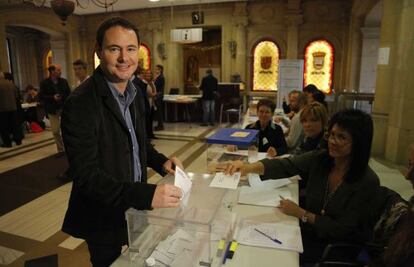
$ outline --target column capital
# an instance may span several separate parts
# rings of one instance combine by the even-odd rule
[[[147,28],[149,31],[153,31],[153,32],[157,31],[161,31],[162,29],[162,22],[160,21],[152,21],[147,24]]]
[[[233,25],[236,27],[244,27],[248,26],[249,23],[248,18],[247,16],[237,16],[239,17],[234,17],[233,20]]]
[[[285,18],[285,25],[290,26],[298,26],[302,24],[303,22],[303,15],[299,13],[295,14],[289,14],[285,15],[284,20]]]

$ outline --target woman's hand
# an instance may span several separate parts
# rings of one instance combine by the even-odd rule
[[[297,205],[297,204],[292,201],[288,199],[284,199],[282,198],[278,207],[284,214],[292,216],[299,218],[304,214],[304,210]]]
[[[243,169],[245,163],[239,160],[235,161],[229,161],[222,163],[217,164],[216,167],[216,171],[225,172],[223,173],[232,175],[236,172],[240,171],[241,173],[241,175],[245,175],[244,171],[244,167]]]
[[[275,157],[277,156],[277,152],[275,148],[271,146],[270,146],[268,150],[267,151],[267,155],[270,157]]]

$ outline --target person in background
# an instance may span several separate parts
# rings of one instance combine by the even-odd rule
[[[308,103],[318,102],[324,105],[327,110],[328,110],[327,102],[325,100],[325,94],[321,91],[313,84],[309,84],[303,88],[303,92],[306,94],[307,98],[307,103],[310,104]]]
[[[215,78],[211,69],[207,69],[206,74],[203,78],[199,88],[202,92],[203,117],[203,122],[200,126],[207,126],[209,122],[210,126],[214,126],[215,120],[215,96],[217,92],[218,86],[218,82],[217,78]]]
[[[139,35],[137,27],[129,21],[119,17],[114,17],[105,21],[99,26],[96,36],[96,51],[101,64],[96,68],[91,77],[74,90],[65,103],[62,115],[62,133],[70,168],[74,173],[72,189],[67,210],[62,227],[63,231],[75,237],[86,239],[93,267],[109,266],[121,253],[122,246],[127,244],[128,240],[125,211],[131,207],[140,210],[148,210],[154,208],[178,207],[180,205],[181,189],[171,184],[147,184],[147,166],[152,168],[163,176],[168,173],[175,174],[174,165],[182,168],[181,162],[175,157],[168,158],[153,148],[146,136],[145,125],[145,112],[143,91],[136,88],[131,80],[138,65]]]
[[[39,105],[39,101],[38,92],[36,88],[35,88],[30,84],[26,86],[26,97],[25,102],[28,103],[33,103],[37,104],[36,106],[27,108],[25,112],[25,120],[30,123],[30,124],[34,122],[35,123],[44,130],[45,128],[45,124],[43,121],[43,114],[42,109]]]
[[[369,219],[370,200],[379,191],[379,178],[368,165],[373,134],[373,122],[369,115],[359,110],[350,109],[341,111],[333,115],[329,125],[328,149],[309,152],[298,156],[282,159],[266,159],[250,164],[239,161],[228,162],[219,166],[217,170],[224,170],[228,175],[241,170],[243,176],[248,173],[258,173],[264,180],[283,178],[298,175],[305,179],[307,196],[305,206],[300,206],[288,199],[282,199],[278,207],[283,213],[300,219],[304,250],[300,257],[301,263],[315,263],[321,256],[326,245],[330,243],[341,242],[359,243],[366,240],[359,240],[365,236],[366,224]]]
[[[273,123],[273,115],[275,108],[275,104],[271,100],[267,99],[263,99],[258,102],[257,107],[257,111],[258,119],[256,122],[246,126],[245,129],[252,129],[259,130],[258,140],[259,144],[258,152],[267,152],[268,156],[273,157],[282,155],[287,152],[287,146],[283,132],[282,128],[277,124]]]
[[[317,102],[314,102],[305,106],[300,114],[300,122],[301,122],[304,134],[304,137],[300,144],[291,154],[297,155],[317,149],[323,149],[327,148],[327,143],[325,137],[325,132],[328,121],[328,115],[325,107],[321,104]]]
[[[291,99],[290,103],[292,111],[294,114],[292,118],[286,138],[286,141],[288,148],[289,153],[291,153],[300,145],[304,135],[302,125],[300,121],[301,112],[304,107],[307,103],[307,97],[301,92],[295,90],[291,92]]]
[[[289,101],[289,105],[286,101],[286,99],[284,95],[282,102],[282,106],[283,110],[286,115],[290,114],[291,110],[290,103]],[[289,92],[288,95],[288,99],[290,99],[291,92]]]
[[[48,68],[49,73],[49,77],[41,82],[40,86],[39,99],[43,105],[51,126],[52,131],[55,141],[57,148],[58,154],[57,152],[56,157],[60,157],[64,155],[64,147],[61,134],[60,127],[60,117],[63,107],[64,102],[70,93],[70,88],[66,79],[61,78],[61,66],[58,64],[52,65]]]
[[[73,67],[75,76],[77,79],[75,86],[73,86],[73,90],[74,89],[80,85],[82,83],[89,77],[87,73],[87,63],[80,59],[77,60],[73,62]]]
[[[6,79],[3,72],[0,72],[0,131],[1,137],[3,142],[2,147],[12,147],[12,139],[17,145],[21,145],[23,137],[21,128],[19,123],[17,107],[20,103],[18,95],[18,90],[14,84],[9,80]]]
[[[146,120],[146,125],[147,137],[151,139],[156,139],[155,135],[154,135],[152,127],[153,107],[153,98],[156,94],[155,87],[151,80],[151,86],[145,78],[146,74],[145,70],[139,67],[138,66],[133,82],[136,86],[138,90],[138,88],[141,90],[144,97],[144,102],[146,114],[145,118]]]
[[[163,101],[165,85],[165,78],[163,74],[163,69],[164,69],[162,65],[156,65],[155,70],[155,77],[154,84],[156,88],[157,93],[154,99],[155,99],[155,104],[157,108],[155,113],[156,119],[157,117],[158,125],[153,129],[156,131],[164,130],[163,117],[164,105]]]
[[[148,70],[146,70],[143,76],[143,78],[146,82],[148,84],[147,88],[147,92],[150,110],[149,117],[147,124],[147,127],[149,131],[148,133],[149,137],[153,139],[157,139],[153,132],[153,125],[154,115],[156,112],[157,108],[155,104],[155,98],[157,93],[156,91],[156,87],[155,87],[153,74],[149,68]]]
[[[407,180],[408,180],[412,183],[413,189],[414,187],[414,145],[413,143],[410,147],[410,151],[408,163],[408,168],[407,172],[405,176]],[[409,201],[412,209],[414,210],[414,193],[413,195]]]

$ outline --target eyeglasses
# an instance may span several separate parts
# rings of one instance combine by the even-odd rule
[[[339,133],[329,132],[327,137],[329,141],[333,141],[337,144],[340,145],[344,145],[350,143],[352,141],[351,137],[343,133]]]

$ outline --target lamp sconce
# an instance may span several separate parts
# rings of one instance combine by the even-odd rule
[[[159,43],[157,46],[157,50],[159,57],[163,60],[167,59],[167,57],[165,49],[165,43]]]
[[[229,41],[228,44],[230,53],[232,58],[236,58],[237,46],[237,42],[233,40],[231,41]]]

